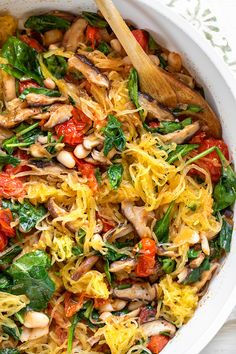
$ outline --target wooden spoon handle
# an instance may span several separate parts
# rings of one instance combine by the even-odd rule
[[[152,96],[157,99],[157,101],[170,107],[175,107],[177,104],[177,99],[174,91],[159,69],[151,60],[136,40],[115,6],[111,0],[95,0],[98,7],[109,24],[125,50],[134,66],[138,72],[139,76],[141,89]]]

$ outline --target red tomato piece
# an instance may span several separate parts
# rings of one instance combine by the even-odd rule
[[[25,81],[20,81],[19,84],[19,93],[21,94],[26,88],[35,87],[40,87],[40,85],[38,85],[35,81],[31,80],[23,80]]]
[[[222,171],[222,167],[220,159],[217,153],[218,152],[213,151],[213,152],[202,158],[196,161],[195,163],[202,168],[208,170],[211,176],[211,178],[212,182],[217,183],[219,180],[221,176]],[[206,133],[202,132],[197,135],[191,140],[191,143],[195,143],[200,144],[199,149],[198,147],[197,152],[198,154],[214,146],[217,146],[222,152],[227,160],[229,159],[229,153],[228,148],[224,141],[220,139],[210,138],[206,138],[205,134]],[[196,170],[197,169],[192,169],[190,172],[191,175],[197,175],[201,177],[202,177],[202,173]]]
[[[159,354],[162,350],[167,344],[169,342],[170,338],[164,335],[158,334],[160,335],[151,336],[150,340],[147,346],[148,349],[152,351],[151,352],[155,354]]]
[[[6,198],[19,198],[24,197],[25,193],[24,187],[22,181],[18,178],[14,178],[10,176],[6,173],[1,173],[0,176],[0,199],[1,197]]]
[[[6,236],[1,232],[0,233],[0,252],[4,251],[4,250],[7,245],[8,241]]]
[[[13,217],[10,209],[4,209],[0,210],[0,229],[1,233],[2,233],[7,237],[14,237],[15,235],[15,231],[10,225],[10,224],[13,220]]]
[[[87,41],[91,43],[91,46],[94,50],[95,48],[95,47],[98,41],[100,41],[101,37],[99,32],[99,28],[88,25],[87,28],[86,33],[86,37]]]
[[[160,124],[159,122],[153,122],[155,121],[149,123],[149,125],[150,128],[157,128],[161,125]]]
[[[139,242],[138,247],[140,250],[138,256],[138,261],[135,270],[136,275],[139,277],[146,277],[154,273],[156,260],[155,262],[155,257],[157,249],[155,241],[149,238],[144,238]]]
[[[80,295],[78,301],[75,301],[73,298],[73,294],[69,292],[66,292],[65,295],[64,299],[65,309],[65,313],[66,317],[70,317],[74,315],[74,314],[80,310],[83,304],[85,296],[83,293]]]
[[[45,50],[44,49],[43,47],[37,40],[26,35],[22,35],[21,34],[20,39],[32,48],[36,50],[37,52],[41,52]]]
[[[150,306],[143,306],[145,307],[141,307],[141,308],[139,316],[139,320],[141,324],[149,321],[154,318],[155,318],[156,312],[156,310]]]
[[[76,161],[77,165],[81,172],[82,176],[87,178],[88,180],[88,186],[94,191],[96,191],[98,187],[97,178],[96,180],[95,172],[95,168],[92,164],[84,162],[83,160],[76,159]]]
[[[5,172],[10,175],[14,175],[13,176],[21,172],[30,171],[31,169],[31,168],[25,165],[25,160],[28,160],[29,156],[25,151],[18,149],[14,155],[16,157],[21,160],[21,162],[18,166],[14,167],[13,165],[9,164],[4,167],[4,172]],[[25,177],[20,177],[21,179]]]
[[[82,142],[84,134],[87,128],[91,126],[92,123],[90,119],[81,111],[76,108],[73,108],[72,113],[72,118],[65,122],[56,126],[55,129],[56,133],[58,137],[63,136],[64,136],[63,142],[68,144],[71,145],[76,145]]]
[[[138,30],[133,30],[132,33],[137,41],[143,49],[145,51],[147,51],[148,43],[148,36],[147,32],[143,30],[137,29]]]

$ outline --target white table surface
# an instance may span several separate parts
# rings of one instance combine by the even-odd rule
[[[232,71],[232,73],[235,77],[235,86],[236,84],[236,0],[159,0],[187,19],[203,36],[208,39],[211,44],[215,49],[217,53],[216,55],[220,55]],[[202,354],[236,354],[236,307],[227,321],[215,337],[201,353]]]

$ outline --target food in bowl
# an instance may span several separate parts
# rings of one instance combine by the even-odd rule
[[[220,137],[211,136],[211,123],[202,124],[203,107],[194,104],[165,107],[144,92],[140,91],[138,74],[114,34],[101,14],[83,12],[79,17],[58,11],[47,14],[31,16],[25,21],[25,30],[17,30],[16,20],[9,15],[1,17],[1,109],[0,129],[1,153],[0,193],[1,197],[0,224],[0,286],[1,354],[36,353],[159,353],[180,328],[191,318],[223,256],[229,252],[233,226],[231,208],[235,200],[235,174],[229,162],[230,157],[227,145]],[[133,35],[155,63],[184,85],[203,94],[203,90],[183,66],[181,55],[163,48],[146,32],[130,25]]]

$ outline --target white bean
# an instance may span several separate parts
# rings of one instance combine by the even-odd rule
[[[108,317],[112,316],[111,312],[104,312],[98,317],[103,321],[105,321]]]
[[[48,140],[48,137],[46,136],[39,135],[37,139],[40,144],[47,144]]]
[[[28,341],[30,337],[31,331],[31,330],[23,326],[23,329],[21,333],[20,340],[22,342]]]
[[[49,332],[49,326],[42,328],[38,328],[32,329],[30,335],[29,340],[33,340],[41,337],[48,334]]]
[[[118,39],[112,39],[110,42],[111,47],[117,52],[118,52],[118,53],[122,51],[122,47]]]
[[[54,89],[56,85],[55,86],[55,82],[50,78],[48,78],[43,81],[43,82],[46,88],[50,89]]]
[[[160,62],[159,58],[157,57],[159,56],[153,55],[149,55],[149,57],[155,65],[159,66]]]
[[[203,251],[205,255],[209,256],[210,254],[210,249],[208,240],[205,234],[201,234],[201,246]]]
[[[122,60],[124,65],[131,65],[132,64],[130,58],[127,56],[125,56]]]
[[[41,312],[31,311],[29,311],[25,314],[24,319],[24,326],[28,328],[42,328],[47,327],[49,323],[49,319],[47,315]]]
[[[72,153],[65,150],[61,150],[57,155],[57,160],[63,165],[68,168],[74,168],[76,164],[76,162],[74,158]]]
[[[81,144],[77,145],[74,151],[74,154],[77,158],[82,159],[88,156],[89,155],[91,150],[86,149],[83,145],[84,144]]]
[[[174,71],[179,72],[181,69],[182,65],[182,61],[181,57],[178,53],[172,52],[171,51],[168,55],[168,64]]]

